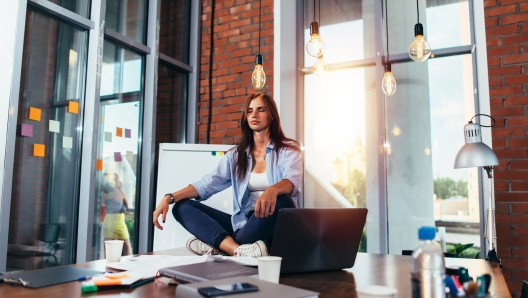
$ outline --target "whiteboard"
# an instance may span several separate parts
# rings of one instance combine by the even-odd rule
[[[215,169],[223,156],[233,145],[188,144],[183,144],[161,143],[160,148],[159,157],[156,202],[156,207],[165,194],[179,190],[200,179],[204,175]],[[161,222],[161,215],[159,220],[164,229],[160,230],[155,227],[153,249],[155,251],[185,246],[187,239],[193,236],[188,232],[177,222],[172,214],[172,209],[174,205],[170,205],[165,224]],[[217,194],[202,203],[229,214],[233,213],[233,195],[232,186]]]

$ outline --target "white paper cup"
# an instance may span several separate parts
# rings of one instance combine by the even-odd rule
[[[281,262],[282,258],[274,256],[267,256],[265,257],[260,257],[256,260],[258,260],[258,265],[259,279],[275,283],[279,282]]]
[[[378,285],[370,285],[372,286],[361,287],[356,289],[358,296],[358,298],[391,298],[396,296],[397,290],[394,288],[386,286]]]
[[[109,263],[120,262],[123,246],[124,241],[122,240],[105,240],[106,263],[108,264]]]

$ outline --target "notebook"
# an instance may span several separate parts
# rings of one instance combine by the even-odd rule
[[[258,286],[258,291],[254,292],[232,295],[233,298],[267,298],[271,297],[292,298],[314,298],[319,296],[319,293],[298,288],[264,281],[254,277],[249,277],[234,277],[196,283],[185,284],[181,284],[176,287],[176,297],[203,298],[203,296],[197,292],[197,289],[201,287],[207,287],[233,284],[240,283],[249,283]]]
[[[270,255],[282,257],[281,268],[281,274],[336,270],[353,267],[366,221],[367,209],[362,208],[282,208],[279,213]]]
[[[239,276],[244,276],[258,274],[258,269],[244,266],[233,261],[220,259],[216,259],[214,260],[194,264],[170,267],[160,269],[160,275],[182,281],[191,282],[197,282],[220,279],[225,278]]]
[[[49,286],[78,280],[80,277],[87,276],[91,276],[102,273],[98,271],[87,269],[70,266],[61,266],[59,267],[47,268],[43,269],[23,272],[10,274],[5,274],[0,277],[0,280],[7,282],[6,279],[19,281],[18,284],[30,288],[37,288]]]

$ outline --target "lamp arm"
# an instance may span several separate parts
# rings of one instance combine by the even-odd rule
[[[488,177],[489,178],[491,178],[489,179],[493,178],[492,176],[493,166],[484,166],[482,167],[486,170]]]

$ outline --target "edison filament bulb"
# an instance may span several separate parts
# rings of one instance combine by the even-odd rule
[[[307,42],[306,47],[307,52],[310,56],[314,57],[318,57],[322,55],[324,51],[325,47],[325,45],[319,34],[319,26],[317,22],[312,22],[310,25],[310,40]]]
[[[318,57],[316,62],[313,67],[313,73],[319,76],[327,72],[328,71],[328,67],[326,63],[323,61],[323,57],[322,55]]]
[[[256,56],[256,63],[251,79],[254,89],[258,90],[263,88],[265,84],[266,78],[263,66],[262,65],[263,61],[262,56],[260,54]]]
[[[415,25],[415,38],[414,42],[410,45],[408,53],[411,59],[417,62],[422,62],[427,60],[431,55],[431,48],[428,42],[424,39],[423,34],[423,25],[419,23]]]
[[[396,81],[393,76],[391,70],[391,65],[387,63],[386,68],[382,82],[382,89],[385,95],[387,96],[391,96],[395,93],[396,89]]]

